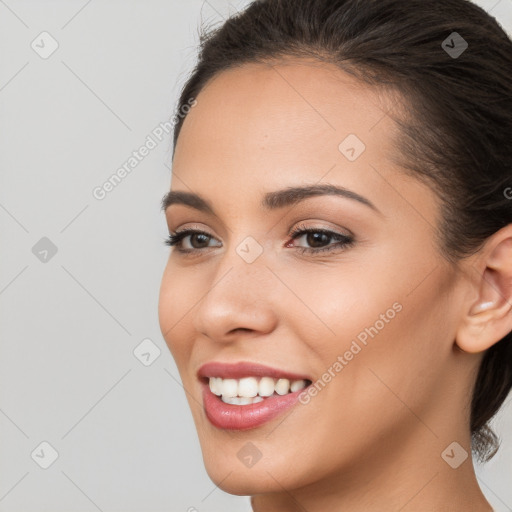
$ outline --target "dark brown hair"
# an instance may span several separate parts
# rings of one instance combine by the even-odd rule
[[[437,235],[442,255],[456,266],[457,261],[478,251],[489,236],[512,222],[512,201],[505,192],[512,183],[512,42],[497,21],[478,6],[466,0],[257,0],[218,27],[201,32],[200,51],[197,64],[181,92],[177,112],[198,95],[207,82],[220,72],[246,63],[269,62],[290,57],[311,57],[334,64],[368,84],[400,93],[400,115],[393,118],[400,129],[400,137],[395,141],[394,162],[418,179],[428,182],[442,200],[442,219]],[[499,448],[499,440],[488,424],[505,400],[512,386],[512,332],[487,350],[480,366],[471,400],[470,423],[473,451],[481,461],[489,460]],[[185,116],[178,115],[173,142],[174,151]],[[453,53],[462,39],[469,45],[461,55]]]

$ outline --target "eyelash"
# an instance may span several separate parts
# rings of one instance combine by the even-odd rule
[[[336,244],[331,244],[320,248],[296,247],[302,253],[315,254],[348,248],[354,244],[353,237],[328,230],[319,228],[308,228],[303,225],[298,225],[289,235],[293,240],[305,234],[316,233],[321,233],[327,235],[331,238],[339,240]],[[195,234],[202,234],[208,237],[213,238],[210,234],[204,231],[192,229],[185,229],[168,236],[164,243],[169,246],[176,247],[179,252],[188,254],[206,249],[185,249],[181,248],[181,241],[187,236]]]

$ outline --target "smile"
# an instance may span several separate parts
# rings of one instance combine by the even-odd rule
[[[276,379],[266,376],[261,378],[253,377],[248,377],[237,380],[235,379],[224,379],[220,377],[209,377],[209,388],[212,393],[221,397],[222,401],[229,404],[240,405],[246,405],[260,402],[273,395],[277,395],[281,396],[304,389],[307,385],[307,381],[303,379],[295,380],[291,381],[285,378]]]
[[[236,364],[208,363],[202,366],[198,373],[202,386],[204,410],[207,418],[216,428],[232,430],[243,430],[255,428],[269,421],[295,405],[298,401],[299,394],[313,382],[310,378],[257,364],[244,362]]]

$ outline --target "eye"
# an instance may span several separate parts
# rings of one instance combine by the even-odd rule
[[[298,249],[303,253],[319,253],[329,251],[342,250],[354,244],[354,238],[349,235],[339,233],[321,228],[308,228],[303,225],[298,225],[290,234],[293,240],[301,240],[310,247],[299,246]],[[297,247],[288,243],[285,247]],[[332,243],[334,239],[335,243]]]
[[[192,229],[186,229],[169,235],[165,242],[166,245],[174,247],[175,246],[181,252],[191,252],[209,247],[209,242],[215,239],[209,234],[203,231]]]
[[[288,235],[294,240],[301,240],[310,247],[307,247],[294,245],[289,242],[284,247],[296,248],[302,253],[310,253],[314,254],[329,251],[342,250],[354,244],[354,238],[349,235],[339,233],[321,228],[308,228],[303,225],[299,225]],[[176,248],[181,253],[196,253],[208,248],[223,245],[210,245],[212,241],[216,241],[215,237],[204,231],[193,229],[185,229],[175,233],[171,233],[165,241],[166,245]]]

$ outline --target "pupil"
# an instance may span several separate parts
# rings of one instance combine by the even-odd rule
[[[193,234],[191,237],[191,245],[195,248],[199,248],[193,243],[194,239],[203,239],[199,241],[199,243],[200,247],[202,243],[206,244],[207,247],[209,236],[204,234]]]
[[[314,247],[318,247],[324,245],[329,241],[330,237],[330,236],[324,233],[320,233],[316,232],[314,233],[309,233],[307,236],[307,242],[310,246]]]

